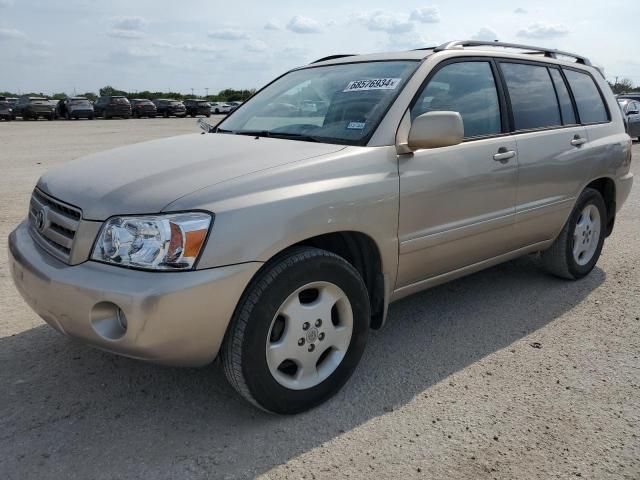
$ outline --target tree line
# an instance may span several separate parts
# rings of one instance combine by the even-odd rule
[[[74,95],[87,98],[91,101],[95,101],[100,96],[125,96],[129,98],[142,98],[147,99],[166,98],[170,98],[178,100],[184,100],[190,98],[198,98],[210,101],[226,102],[237,101],[245,101],[257,91],[253,89],[237,90],[229,88],[221,91],[216,94],[205,96],[198,96],[176,92],[144,91],[129,92],[115,88],[111,86],[106,86],[99,89],[99,93],[90,92]],[[19,94],[12,92],[0,92],[0,96],[11,97],[17,97],[25,95],[32,96],[48,97],[52,99],[59,100],[72,97],[63,92],[55,93],[52,95],[47,95],[41,92],[27,92]]]

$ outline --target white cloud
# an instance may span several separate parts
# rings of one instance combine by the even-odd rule
[[[410,20],[411,20],[423,23],[438,23],[440,20],[440,16],[439,11],[437,7],[424,7],[413,10],[411,13]]]
[[[416,31],[409,31],[400,33],[390,34],[387,43],[383,46],[390,51],[398,51],[429,47],[429,42],[421,34]]]
[[[223,28],[223,29],[211,31],[207,34],[211,38],[221,40],[235,40],[248,39],[249,35],[244,31],[239,29],[233,28]]]
[[[414,29],[414,23],[405,18],[392,13],[381,11],[376,11],[368,14],[360,14],[356,15],[355,20],[371,31],[383,31],[391,34],[398,33],[406,33]]]
[[[133,39],[139,39],[145,37],[144,32],[139,31],[135,30],[117,29],[112,29],[107,32],[107,35],[114,38]]]
[[[146,20],[141,17],[131,16],[125,17],[117,17],[113,19],[112,25],[112,29],[116,30],[131,31],[139,31],[143,30],[146,25]]]
[[[158,41],[153,43],[152,46],[158,48],[166,49],[179,50],[186,52],[209,53],[218,53],[219,49],[215,46],[204,44],[192,44],[188,43],[178,44],[173,44],[165,42]]]
[[[498,39],[498,34],[493,30],[487,27],[482,27],[472,36],[472,40],[476,40],[493,41]]]
[[[528,13],[526,9],[519,7],[514,10],[515,15],[516,14],[526,14]]]
[[[143,47],[132,47],[121,50],[118,50],[111,53],[110,58],[110,62],[130,62],[153,59],[159,57],[160,53],[152,49]]]
[[[287,29],[296,33],[318,33],[322,31],[320,24],[316,20],[306,17],[300,15],[296,15],[291,19],[287,25]]]
[[[107,33],[107,35],[114,38],[129,39],[139,39],[144,37],[145,35],[143,31],[146,25],[146,20],[141,17],[133,16],[120,16],[112,19],[111,28]]]
[[[5,40],[15,40],[13,39],[22,40],[27,39],[27,35],[20,31],[16,29],[12,28],[0,28],[0,41]]]
[[[264,29],[273,31],[281,29],[279,25],[276,23],[272,21],[268,21],[264,26]]]
[[[245,44],[245,50],[256,53],[267,51],[268,47],[266,43],[260,40],[251,40],[246,43]]]
[[[539,39],[554,38],[566,35],[570,32],[566,26],[559,24],[547,24],[537,23],[531,25],[524,29],[521,30],[516,34],[521,37]]]

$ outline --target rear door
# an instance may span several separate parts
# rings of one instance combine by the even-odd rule
[[[579,122],[571,96],[562,71],[555,66],[542,63],[513,60],[500,60],[499,64],[509,104],[514,138],[517,144],[519,167],[516,201],[516,222],[514,235],[511,242],[511,249],[518,249],[554,238],[558,234],[574,204],[576,192],[588,173],[580,170],[585,155],[583,150],[587,140],[585,129]]]
[[[464,122],[465,140],[462,144],[449,147],[419,150],[400,158],[400,205],[399,228],[400,251],[397,289],[504,254],[508,249],[508,240],[512,235],[514,220],[517,171],[517,158],[515,141],[508,135],[505,108],[500,91],[495,64],[487,57],[480,59],[461,59],[443,64],[432,74],[411,107],[411,119],[429,111],[458,111]]]

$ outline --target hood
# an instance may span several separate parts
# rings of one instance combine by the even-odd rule
[[[324,144],[272,138],[255,138],[251,136],[224,134],[191,134],[132,145],[103,152],[65,163],[42,176],[37,187],[62,201],[81,208],[85,219],[102,220],[114,215],[157,213],[172,202],[194,191],[255,172],[338,151],[346,147],[340,145]]]

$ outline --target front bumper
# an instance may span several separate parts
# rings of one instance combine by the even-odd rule
[[[217,354],[236,305],[246,286],[262,264],[256,262],[191,272],[146,272],[88,261],[79,265],[70,266],[59,261],[43,250],[32,239],[26,222],[22,222],[9,236],[9,264],[14,282],[21,294],[34,311],[59,332],[110,352],[157,363],[181,366],[200,366],[211,362]]]

